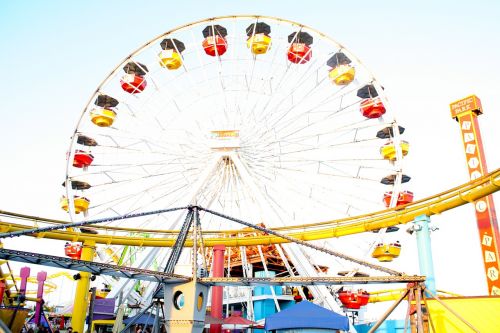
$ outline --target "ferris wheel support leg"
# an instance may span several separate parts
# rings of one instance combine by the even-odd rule
[[[72,318],[72,326],[74,331],[80,333],[84,333],[84,324],[86,316],[87,308],[89,300],[89,291],[88,293],[90,282],[90,273],[86,272],[79,272],[81,278],[78,280],[75,294],[73,311]],[[81,260],[92,261],[94,256],[95,248],[95,241],[85,241],[83,245]]]
[[[433,293],[436,293],[435,279],[431,245],[430,230],[429,225],[430,221],[430,217],[426,215],[421,215],[416,217],[413,223],[414,224],[412,230],[416,233],[417,243],[419,262],[419,267],[421,275],[425,275],[426,279],[425,284],[427,289]]]

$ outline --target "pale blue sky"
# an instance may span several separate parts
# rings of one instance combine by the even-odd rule
[[[490,170],[500,167],[498,123],[500,125],[500,64],[500,2],[496,1],[255,1],[76,1],[44,1],[0,0],[0,29],[2,76],[0,87],[0,157],[0,209],[60,218],[66,218],[58,203],[65,172],[65,156],[74,127],[88,99],[102,79],[127,55],[148,40],[179,25],[203,18],[229,14],[258,14],[282,17],[300,22],[320,30],[346,46],[364,62],[384,85],[400,123],[407,128],[406,137],[412,145],[407,161],[407,171],[413,178],[411,185],[418,199],[468,181],[458,126],[449,116],[448,103],[475,92],[482,99],[486,114],[480,117]],[[438,287],[466,294],[477,294],[486,292],[472,207],[464,207],[433,219],[441,229],[433,236]],[[416,262],[404,266],[416,267]],[[462,268],[464,260],[469,268]]]

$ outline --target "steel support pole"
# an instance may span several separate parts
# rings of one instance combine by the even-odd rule
[[[88,324],[86,333],[92,333],[91,330],[93,320],[94,316],[94,309],[96,297],[96,287],[92,287],[90,290],[91,292],[89,308],[89,311],[87,324]]]
[[[84,327],[87,310],[87,306],[89,302],[89,297],[90,273],[86,272],[79,272],[81,278],[78,280],[74,299],[74,303],[72,318],[72,322],[73,332],[84,333]],[[81,260],[92,261],[94,256],[95,250],[95,241],[85,241],[83,245]]]
[[[430,217],[426,215],[420,215],[415,218],[414,223],[414,230],[416,234],[419,262],[420,274],[426,276],[425,284],[427,289],[434,293],[436,293],[435,279],[433,261],[431,243],[429,224],[430,222]]]
[[[6,284],[4,281],[0,281],[0,306],[4,304],[3,303],[4,293],[7,285]]]
[[[420,333],[424,333],[423,319],[422,308],[422,304],[421,300],[422,292],[420,285],[417,285],[417,287],[414,292],[415,292],[415,297],[417,316],[417,332]]]
[[[410,291],[408,288],[405,292],[403,292],[399,299],[391,306],[375,324],[368,332],[369,333],[374,333],[387,318],[394,310],[403,300],[407,296]]]
[[[212,289],[211,312],[211,316],[218,319],[223,319],[223,286],[213,286]],[[213,249],[213,277],[224,277],[224,259],[225,245],[216,245]],[[210,333],[221,333],[222,329],[222,324],[210,324]]]
[[[153,329],[153,333],[160,333],[160,322],[159,313],[161,305],[161,304],[158,298],[154,304],[156,305],[156,309],[154,322]]]

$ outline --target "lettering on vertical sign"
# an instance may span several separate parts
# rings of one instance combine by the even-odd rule
[[[494,252],[490,251],[485,251],[484,255],[485,261],[486,262],[490,263],[491,262],[496,262],[496,256]]]
[[[492,244],[493,238],[491,236],[487,235],[483,235],[482,244],[483,245],[487,246],[491,246]]]
[[[488,278],[492,281],[494,281],[498,280],[498,270],[494,267],[490,267],[489,269],[488,267],[487,274]]]
[[[473,180],[480,178],[482,176],[481,172],[480,172],[476,170],[477,171],[473,171],[471,174],[470,179]]]
[[[464,133],[464,141],[465,143],[469,142],[474,141],[474,137],[473,133],[471,133],[467,132],[469,133]]]
[[[472,125],[471,121],[463,121],[462,126],[462,130],[469,130],[471,129],[471,125]]]
[[[487,207],[487,203],[483,200],[481,200],[477,202],[476,203],[475,207],[477,211],[482,213],[482,212],[486,211]]]
[[[472,169],[474,169],[478,167],[479,165],[479,159],[475,157],[471,157],[468,162],[469,167]]]
[[[500,288],[496,287],[497,286],[492,286],[491,293],[491,295],[500,295]]]
[[[475,144],[467,144],[465,150],[467,154],[475,154],[476,146]]]

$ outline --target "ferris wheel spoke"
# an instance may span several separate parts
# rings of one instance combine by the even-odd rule
[[[186,186],[186,178],[184,174],[178,173],[176,178],[163,178],[160,182],[156,182],[152,185],[147,185],[145,184],[138,188],[137,184],[134,186],[135,191],[123,197],[133,197],[144,191],[144,192],[151,191],[155,189],[159,189],[168,185],[175,189],[176,187],[181,188]],[[120,188],[120,186],[127,185],[134,185],[132,184],[119,184],[116,186],[107,186],[100,189],[96,194],[112,192]],[[128,190],[131,187],[129,186],[125,188]]]
[[[301,105],[306,99],[306,98],[310,98],[313,93],[318,91],[321,84],[324,84],[327,80],[326,78],[322,78],[322,79],[306,92],[302,93],[302,97],[298,101],[293,98],[295,93],[303,88],[301,83],[295,85],[293,89],[282,99],[276,105],[281,105],[287,100],[292,100],[292,106],[282,111],[277,113],[271,112],[267,113],[267,116],[272,117],[277,116],[278,119],[273,121],[271,125],[274,125],[289,114],[292,110]],[[306,82],[309,77],[303,77],[308,73],[306,72],[297,80],[300,82]],[[313,76],[317,76],[317,72],[313,72],[308,75]],[[309,68],[312,68],[313,63],[312,62]],[[267,108],[263,108],[263,112],[265,112]],[[268,118],[264,118],[265,120],[269,120]]]
[[[130,214],[137,211],[141,211],[148,206],[142,206],[138,208],[132,209],[130,208],[124,212],[120,211],[120,212],[116,211],[113,207],[116,205],[121,204],[128,200],[132,198],[134,196],[123,198],[119,202],[115,202],[113,206],[106,208],[101,209],[101,210],[92,216],[101,216],[105,213],[109,211],[118,216],[124,215],[126,214]],[[176,197],[170,201],[166,202],[164,206],[161,207],[169,207],[179,201],[184,196],[181,194]],[[180,187],[176,189],[171,191],[170,194],[174,194],[183,190],[187,189],[187,185],[183,186],[185,187]],[[152,226],[156,227],[159,219],[155,219]],[[111,222],[109,223],[105,223],[105,225],[115,225]],[[139,227],[143,226],[145,227],[147,225],[138,225],[140,226],[135,225],[135,227]],[[147,205],[150,205],[155,202],[151,202]]]
[[[301,197],[309,200],[314,199],[314,201],[317,205],[317,209],[329,208],[330,212],[335,212],[339,215],[348,215],[348,211],[349,207],[356,207],[353,203],[353,199],[360,201],[359,206],[369,204],[375,207],[380,203],[360,196],[351,195],[352,193],[343,191],[339,188],[334,190],[324,187],[321,180],[317,180],[309,183],[307,191],[301,190],[297,190],[299,184],[303,186],[303,182],[297,181],[298,178],[290,177],[289,184],[286,185],[289,191],[293,191],[296,197]],[[303,200],[299,201],[292,206],[297,207],[302,207]],[[325,197],[337,198],[331,202],[324,201]],[[339,206],[345,207],[340,211]],[[358,184],[357,188],[364,188]],[[291,183],[297,183],[292,186]]]
[[[206,62],[202,61],[202,58],[201,51],[199,48],[195,48],[196,52],[197,60],[198,58],[198,63],[200,64],[204,74],[205,80],[206,82],[210,81],[208,79],[208,76],[206,66],[204,66],[202,65]],[[191,33],[191,37],[193,41],[195,41],[197,40],[194,35],[193,30]],[[215,101],[218,108],[220,108],[220,102],[221,101],[217,100]],[[194,45],[194,42],[193,43]]]
[[[324,76],[319,80],[318,69],[313,70],[315,71],[310,72],[314,66],[315,62],[326,63],[326,57],[329,56],[325,54],[320,58],[315,58],[315,60],[309,64],[308,69],[297,79],[296,83],[287,95],[282,98],[278,104],[279,105],[283,104],[284,101],[288,99],[292,99],[293,95],[299,90],[300,90],[305,82],[311,81],[310,78],[315,77],[314,81],[316,82],[314,86],[307,91],[307,92],[302,94],[302,98],[297,102],[292,104],[292,107],[285,111],[279,118],[282,118],[291,111],[291,109],[301,104],[305,99],[310,97],[315,92],[322,91],[318,87],[323,84],[324,86],[327,81],[326,77]],[[332,85],[328,85],[327,88],[332,89]],[[337,91],[337,93],[345,88],[343,87]],[[274,115],[274,113],[269,113],[269,115]]]
[[[275,145],[279,143],[281,147],[286,146],[292,144],[296,144],[313,139],[318,141],[322,138],[328,137],[329,140],[335,141],[347,135],[354,133],[356,138],[356,133],[360,131],[375,127],[380,127],[385,124],[374,124],[365,119],[351,124],[326,131],[323,132],[319,131],[315,133],[307,134],[303,134],[300,136],[292,136],[292,134],[282,137],[278,140],[273,140],[267,142],[264,147]],[[250,146],[242,146],[243,149]],[[367,126],[361,126],[364,124],[368,124]]]
[[[302,129],[310,128],[310,126],[319,124],[327,120],[330,120],[334,117],[344,114],[344,111],[349,111],[352,106],[356,104],[356,102],[350,105],[342,106],[342,101],[340,101],[339,107],[334,109],[335,111],[330,110],[325,112],[325,116],[313,122],[306,118],[305,121],[306,125]],[[335,94],[326,98],[321,102],[314,106],[302,111],[302,113],[289,120],[277,128],[285,129],[288,126],[295,124],[300,118],[307,117],[320,107],[340,97]],[[271,128],[276,128],[279,122],[274,124]],[[294,132],[289,135],[296,134]],[[263,134],[258,138],[262,138]],[[290,107],[293,108],[294,104]]]
[[[179,177],[178,179],[174,180],[169,179],[155,184],[146,188],[141,188],[137,189],[137,187],[133,192],[125,194],[126,195],[119,196],[114,199],[106,201],[100,204],[91,206],[90,209],[98,208],[104,206],[108,206],[112,204],[116,206],[117,205],[122,203],[132,198],[136,198],[140,195],[147,193],[154,189],[159,189],[168,185],[171,186],[174,184],[174,181],[179,181],[182,183],[176,188],[178,189],[186,187],[188,185],[184,181],[184,177]],[[126,212],[129,213],[131,212]]]
[[[290,177],[285,177],[290,182],[298,182],[297,187],[303,186],[309,184],[324,191],[329,189],[324,185],[328,183],[328,179],[335,178],[341,178],[347,180],[353,184],[351,187],[351,192],[355,190],[357,191],[366,188],[365,183],[373,185],[379,185],[380,181],[380,178],[360,176],[360,172],[364,169],[361,165],[355,169],[351,170],[351,174],[344,169],[340,169],[332,166],[329,167],[336,173],[328,173],[321,170],[320,166],[314,171],[303,169],[285,168],[272,165],[267,167],[273,169],[277,169],[281,172],[275,172],[274,174],[286,175],[290,174]],[[371,199],[365,199],[361,196],[356,197],[358,198],[376,205],[379,201],[369,200]],[[348,193],[342,189],[344,188],[335,188],[334,190],[336,194],[343,193]]]
[[[349,105],[343,106],[332,112],[325,112],[325,115],[322,117],[317,117],[317,119],[312,121],[308,118],[312,116],[313,109],[308,111],[308,112],[297,116],[284,124],[280,128],[275,122],[274,127],[278,131],[283,131],[291,126],[295,124],[300,123],[301,118],[306,118],[301,120],[306,124],[304,126],[294,129],[290,133],[282,135],[282,138],[286,138],[292,135],[296,135],[296,134],[308,129],[312,128],[313,126],[320,125],[326,121],[330,121],[334,118],[338,118],[340,116],[344,116],[348,113],[354,113],[355,110],[351,107],[357,103],[354,103]],[[343,126],[352,126],[353,123],[350,123]]]
[[[134,132],[123,130],[124,129],[119,130],[115,129],[116,133],[121,133],[118,135],[108,134],[100,136],[102,139],[108,141],[113,144],[102,144],[97,147],[107,149],[113,153],[113,149],[125,150],[132,145],[146,145],[147,149],[142,149],[142,154],[146,150],[152,153],[163,154],[167,154],[171,156],[185,157],[186,156],[190,157],[194,155],[197,149],[200,153],[204,151],[198,149],[196,144],[192,143],[192,149],[193,153],[189,154],[182,154],[183,148],[179,144],[173,145],[167,143],[169,141],[157,140],[143,136],[138,136],[134,135]],[[183,131],[188,135],[195,135],[188,131]],[[179,146],[178,150],[172,149],[176,146]],[[124,144],[120,144],[123,140]]]
[[[94,183],[92,184],[92,188],[106,187],[106,190],[114,189],[112,186],[130,183],[132,183],[150,178],[162,177],[165,178],[165,176],[176,175],[180,172],[176,170],[175,170],[167,172],[152,174],[140,177],[122,180],[112,180],[111,182],[101,183]],[[197,171],[197,169],[193,168],[192,169],[184,170],[184,172],[188,172]]]

